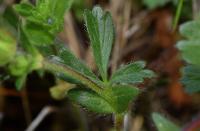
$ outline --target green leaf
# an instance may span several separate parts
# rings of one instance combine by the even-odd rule
[[[8,68],[11,75],[16,76],[18,77],[24,75],[22,74],[27,74],[28,69],[29,71],[31,61],[31,57],[28,56],[24,54],[18,54],[14,57],[16,58],[12,60],[9,64]]]
[[[12,26],[10,27],[14,29],[14,31],[12,32],[16,33],[19,23],[19,19],[14,9],[10,6],[8,6],[4,11],[3,16],[4,20],[8,23],[10,24],[7,26]],[[3,25],[4,25],[5,28],[5,25],[8,25],[4,23]]]
[[[9,32],[6,30],[2,28],[0,30],[0,66],[3,66],[7,64],[14,58],[16,51],[16,46],[17,48],[16,41],[13,37],[14,36],[11,36],[10,32]]]
[[[27,37],[27,36],[23,30],[23,28],[20,24],[19,31],[19,46],[21,46],[27,53],[31,54],[35,54],[35,52],[37,52],[36,46],[35,48],[31,43],[30,43],[28,38]]]
[[[67,98],[68,91],[76,87],[75,86],[74,84],[70,84],[66,82],[62,81],[58,81],[56,85],[50,88],[50,92],[52,97],[57,100],[60,100],[65,98],[66,96]]]
[[[52,59],[54,59],[56,61],[68,66],[69,67],[75,71],[83,75],[83,76],[88,78],[93,81],[100,82],[96,76],[86,65],[86,64],[74,56],[70,50],[65,47],[63,43],[56,43],[56,48],[57,56],[53,56],[52,54]],[[58,73],[57,76],[62,79],[71,83],[71,82],[76,84],[81,83],[79,80],[74,79],[71,75],[72,74],[65,74],[67,73],[63,74],[62,72],[60,73]]]
[[[13,7],[17,13],[18,13],[22,16],[28,16],[32,15],[32,12],[34,8],[32,4],[28,3],[19,3],[21,4],[17,4],[13,6]]]
[[[150,9],[154,9],[158,7],[161,7],[165,5],[169,2],[173,0],[143,0],[143,3]]]
[[[57,45],[58,54],[57,55],[61,60],[63,64],[67,65],[78,72],[91,79],[98,79],[92,71],[88,68],[84,62],[75,57],[69,49],[63,46],[65,45],[61,44],[63,45],[59,44],[61,45]]]
[[[191,65],[184,67],[183,70],[183,79],[182,77],[181,81],[185,86],[185,88],[186,92],[191,93],[199,92],[200,90],[200,67],[195,66]]]
[[[199,40],[192,40],[190,41],[182,41],[178,42],[177,46],[179,50],[180,50],[184,60],[189,63],[191,64],[198,65],[200,66],[200,45]]]
[[[114,39],[114,29],[112,19],[110,13],[106,12],[105,14],[100,7],[96,6],[92,11],[86,10],[85,9],[84,17],[86,25],[90,40],[91,40],[91,45],[93,50],[93,54],[95,58],[96,63],[99,69],[101,75],[104,81],[105,80],[106,82],[107,76],[107,68],[111,50]]]
[[[63,23],[64,21],[63,16],[64,18],[65,11],[69,9],[73,1],[71,0],[38,0],[36,4],[35,10],[32,11],[33,16],[28,17],[28,21],[29,20],[38,24],[41,25],[45,26],[45,27],[50,29],[48,30],[52,33],[57,33],[62,30]]]
[[[200,29],[199,31],[200,26],[200,22],[198,21],[189,21],[191,22],[187,22],[181,25],[180,28],[180,33],[185,37],[189,39],[198,40],[200,39],[199,35],[200,37]]]
[[[75,89],[71,89],[73,90],[68,91],[68,94],[69,98],[77,103],[78,103],[89,110],[94,112],[99,113],[109,114],[114,112],[113,108],[110,105],[110,104],[97,94],[95,92],[81,88]]]
[[[112,76],[110,81],[113,83],[133,83],[131,84],[139,83],[143,82],[145,78],[150,78],[154,76],[154,73],[152,71],[144,69],[145,65],[146,64],[142,61],[139,61],[123,66],[115,72],[114,73]]]
[[[80,21],[84,20],[83,19],[84,9],[86,9],[87,8],[86,3],[84,0],[77,0],[73,2],[72,8],[74,12],[76,18]]]
[[[53,9],[52,13],[54,13],[52,14],[57,16],[55,17],[59,20],[63,19],[65,12],[69,10],[74,0],[52,0]],[[61,22],[63,22],[62,20]]]
[[[35,46],[43,46],[52,44],[54,40],[54,36],[45,30],[46,29],[41,26],[33,23],[28,23],[25,27],[23,31],[24,31],[30,43]]]
[[[126,85],[117,85],[112,87],[106,88],[104,90],[103,95],[106,100],[110,103],[115,110],[115,113],[123,113],[127,111],[129,103],[137,97],[139,93],[140,92],[138,88]]]
[[[85,76],[88,74],[81,74],[86,72],[82,70],[80,70],[80,72],[74,67],[71,65],[67,65],[63,63],[66,61],[64,61],[60,58],[56,56],[51,56],[50,58],[43,61],[43,68],[50,71],[55,73],[59,78],[61,75],[63,79],[63,75],[64,76],[72,78],[72,80],[76,80],[84,85],[88,87],[96,92],[100,93],[102,89],[101,83],[102,82],[95,78],[94,80],[92,77],[88,76]],[[82,66],[81,69],[84,69]],[[70,59],[73,60],[75,59]]]
[[[159,114],[157,113],[153,113],[152,116],[154,122],[158,130],[159,131],[181,131],[180,127],[179,127],[170,121],[165,118]]]

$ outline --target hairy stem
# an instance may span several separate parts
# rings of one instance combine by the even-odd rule
[[[178,24],[178,20],[179,21],[182,9],[184,0],[179,0],[178,7],[177,8],[175,17],[173,25],[173,30],[174,32]]]
[[[123,121],[124,115],[120,114],[115,114],[114,119],[114,125],[115,131],[122,131],[123,129]]]
[[[69,74],[74,78],[82,82],[82,84],[83,84],[90,88],[94,91],[100,94],[101,94],[102,90],[102,88],[94,82],[80,73],[74,70],[66,65],[64,65],[60,63],[55,62],[50,60],[45,60],[44,59],[43,64],[44,69],[46,69],[52,72],[57,73],[64,73]]]

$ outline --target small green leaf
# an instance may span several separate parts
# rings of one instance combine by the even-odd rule
[[[75,71],[83,75],[91,80],[96,82],[100,82],[94,73],[87,67],[85,63],[80,60],[73,55],[70,50],[65,47],[63,43],[56,43],[56,48],[57,56],[53,56],[53,54],[51,58],[56,61],[65,65],[66,65]],[[80,80],[77,80],[72,77],[71,74],[66,74],[66,73],[64,74],[61,72],[57,74],[58,77],[66,81],[71,82],[75,84],[81,83]]]
[[[35,46],[43,46],[52,44],[54,40],[54,36],[47,31],[41,26],[33,23],[29,23],[25,26],[24,31],[30,43]]]
[[[139,93],[140,92],[138,88],[126,85],[116,85],[116,86],[105,88],[103,93],[104,93],[103,95],[105,98],[112,106],[115,110],[115,113],[123,113],[127,111],[129,103],[137,97]]]
[[[200,37],[200,29],[199,31],[200,26],[200,22],[198,21],[191,21],[186,23],[185,23],[180,26],[180,33],[185,37],[189,39],[198,40],[200,39],[199,35]]]
[[[84,16],[86,25],[90,40],[91,40],[91,45],[93,50],[93,54],[95,58],[96,63],[98,67],[103,80],[106,80],[107,78],[107,68],[111,50],[114,39],[114,29],[111,15],[108,12],[104,13],[101,8],[97,6],[91,11],[87,10],[85,10]]]
[[[9,64],[8,68],[10,72],[11,75],[16,76],[18,77],[24,75],[22,74],[27,74],[27,72],[30,66],[31,61],[30,57],[23,54],[18,54],[14,57],[16,58],[12,60]]]
[[[14,5],[14,7],[15,11],[21,15],[22,16],[28,16],[32,15],[32,12],[34,8],[32,4],[28,3],[22,3]]]
[[[192,40],[190,41],[182,41],[178,42],[177,46],[179,50],[180,50],[184,60],[189,63],[191,64],[198,65],[200,66],[200,45],[199,40]]]
[[[62,30],[62,28],[64,21],[64,17],[65,11],[69,9],[73,1],[71,0],[38,0],[36,4],[35,10],[32,11],[33,16],[28,17],[28,20],[37,24],[42,25],[47,28],[49,28],[49,31],[54,34],[55,33],[57,33]]]
[[[89,110],[94,112],[99,113],[109,114],[114,112],[113,108],[110,105],[110,104],[97,94],[95,92],[81,88],[75,89],[71,89],[73,90],[68,91],[68,95],[70,99],[71,99],[77,103],[78,103]]]
[[[74,56],[70,50],[63,46],[65,45],[61,44],[63,45],[59,44],[61,45],[57,45],[58,54],[56,55],[60,58],[58,59],[61,59],[61,63],[62,61],[64,65],[65,64],[69,66],[73,69],[77,71],[87,77],[91,79],[98,79],[95,75],[86,65],[86,64]]]
[[[1,28],[0,31],[0,66],[3,66],[9,62],[14,58],[16,51],[16,46],[17,48],[16,41],[11,35],[8,31]]]
[[[190,65],[183,68],[183,79],[182,77],[181,81],[185,86],[185,88],[186,92],[191,93],[199,92],[200,90],[200,67],[192,66],[194,65]]]
[[[7,26],[11,26],[12,29],[13,27],[13,33],[16,33],[19,23],[19,19],[14,9],[10,6],[9,6],[4,10],[3,17],[4,21],[8,23],[5,24],[6,23],[3,24],[4,28],[7,24],[10,24]],[[11,30],[10,28],[9,30]]]
[[[115,72],[114,73],[112,76],[110,81],[113,83],[132,83],[132,84],[144,82],[142,81],[146,78],[150,78],[154,76],[155,76],[153,72],[149,70],[145,69],[144,70],[145,64],[143,61],[139,61],[123,66]]]
[[[76,85],[68,83],[63,81],[59,81],[58,84],[50,88],[50,91],[51,95],[54,99],[58,100],[65,99],[63,98],[67,97],[68,91],[76,87],[74,86]]]
[[[159,131],[181,131],[180,127],[179,127],[170,121],[165,118],[159,114],[157,113],[153,113],[152,116],[154,122],[158,130]]]
[[[19,44],[27,53],[32,54],[36,54],[34,53],[38,51],[37,50],[36,47],[35,47],[30,43],[28,38],[27,37],[27,36],[23,30],[23,26],[22,28],[20,24],[19,31]]]
[[[54,13],[51,15],[56,15],[56,19],[58,20],[62,20],[59,22],[64,22],[62,21],[64,16],[65,12],[69,10],[73,2],[73,0],[51,0],[53,1],[52,4],[54,6],[53,9],[52,13]]]

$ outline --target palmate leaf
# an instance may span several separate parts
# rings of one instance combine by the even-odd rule
[[[183,76],[181,80],[181,82],[185,85],[185,89],[188,93],[192,93],[199,92],[200,90],[200,67],[195,66],[191,65],[184,67],[183,70]]]
[[[138,88],[126,85],[115,85],[115,86],[107,88],[104,89],[103,95],[106,100],[111,104],[115,111],[115,113],[119,114],[122,113],[126,112],[128,107],[129,103],[137,97],[139,93],[140,92]]]
[[[199,20],[194,20],[196,21],[191,21],[184,24],[180,26],[180,32],[184,37],[188,39],[189,40],[180,41],[178,42],[177,47],[181,52],[183,58],[189,65],[183,68],[183,76],[181,80],[182,82],[185,86],[185,90],[189,93],[194,93],[200,91],[199,81],[200,79],[200,57],[200,42],[199,44],[200,36],[200,24]]]
[[[179,127],[170,121],[165,118],[159,114],[157,113],[153,113],[152,116],[154,122],[158,130],[159,131],[181,131],[180,127]]]
[[[198,21],[189,21],[191,22],[187,22],[181,25],[180,27],[180,31],[181,35],[191,40],[199,40],[200,39],[199,35],[200,37],[200,29],[199,31],[200,26],[200,22]]]
[[[98,67],[103,80],[106,80],[107,78],[107,68],[111,50],[114,39],[114,29],[112,19],[110,13],[106,12],[105,14],[100,7],[96,6],[97,7],[94,7],[92,11],[86,10],[85,9],[84,17],[87,29],[91,43],[92,48],[93,50],[93,54],[95,58],[95,61]]]
[[[70,90],[68,93],[69,98],[75,102],[78,103],[89,110],[97,113],[109,114],[115,112],[114,110],[106,100],[105,100],[96,93],[92,91],[82,88],[77,88]]]
[[[129,83],[134,84],[144,82],[142,81],[146,78],[150,78],[154,76],[154,73],[150,70],[144,69],[145,65],[145,62],[141,61],[139,61],[123,66],[115,72],[114,73],[112,76],[110,81],[113,83]]]
[[[177,46],[179,50],[180,50],[184,60],[189,63],[192,64],[200,66],[200,45],[199,40],[190,40],[186,41],[182,41],[178,42]]]

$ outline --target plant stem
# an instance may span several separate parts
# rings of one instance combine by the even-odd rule
[[[184,0],[179,0],[178,6],[176,12],[176,14],[173,25],[173,30],[174,32],[176,28],[181,14],[181,12],[183,5]]]
[[[115,114],[114,119],[114,123],[115,131],[122,131],[123,127],[123,121],[124,115],[122,114]]]
[[[52,72],[59,73],[64,73],[69,74],[74,78],[80,81],[85,85],[92,89],[94,91],[100,94],[101,94],[102,90],[102,88],[94,82],[80,73],[74,70],[66,65],[64,65],[60,63],[55,62],[50,60],[45,60],[44,59],[43,64],[44,69],[46,69]]]

